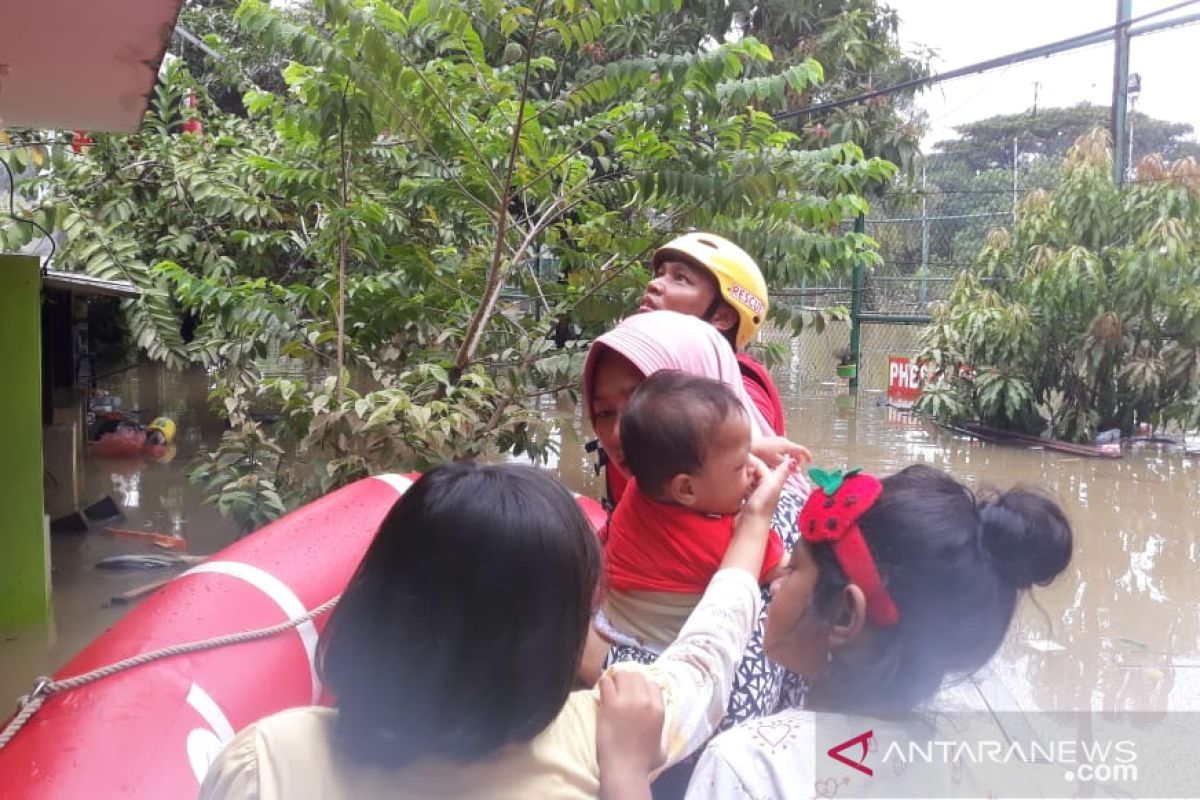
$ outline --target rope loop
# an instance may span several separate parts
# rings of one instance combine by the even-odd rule
[[[17,713],[0,734],[0,751],[8,744],[48,698],[58,693],[75,689],[129,669],[173,656],[193,653],[246,642],[266,639],[297,627],[334,608],[341,596],[337,595],[306,614],[273,626],[167,647],[133,656],[79,675],[58,680],[45,676],[38,677],[30,694],[21,696],[17,700]]]

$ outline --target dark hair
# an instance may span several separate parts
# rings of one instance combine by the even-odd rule
[[[814,689],[813,704],[838,710],[874,712],[910,710],[934,695],[948,675],[966,675],[985,665],[1003,642],[1013,615],[1019,590],[1049,583],[1069,565],[1074,539],[1065,513],[1054,500],[1032,489],[1019,488],[978,500],[965,486],[939,470],[918,464],[882,480],[883,494],[858,522],[883,581],[901,617],[895,626],[872,629],[863,649],[839,651],[826,677]],[[819,572],[813,599],[818,613],[828,621],[847,580],[827,542],[809,546]]]
[[[659,496],[673,476],[683,473],[693,473],[701,467],[707,454],[705,446],[711,432],[733,414],[744,414],[745,410],[734,392],[722,382],[673,370],[663,370],[653,374],[640,383],[631,395],[620,421],[620,438],[626,461],[641,490],[651,496]]]
[[[318,669],[337,700],[337,743],[347,757],[360,764],[396,768],[429,756],[466,762],[490,755],[507,744],[528,741],[545,729],[560,712],[573,685],[589,624],[601,560],[597,538],[569,491],[547,474],[528,467],[456,463],[437,467],[420,478],[391,508],[319,639]]]

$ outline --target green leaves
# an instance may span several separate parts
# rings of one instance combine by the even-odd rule
[[[924,336],[925,352],[946,377],[927,390],[918,407],[944,418],[978,417],[988,424],[1086,442],[1099,430],[1117,427],[1131,433],[1136,422],[1192,424],[1200,401],[1200,376],[1196,368],[1200,342],[1200,294],[1196,264],[1200,255],[1200,186],[1194,161],[1168,166],[1152,161],[1159,176],[1148,183],[1114,187],[1109,174],[1109,152],[1102,132],[1081,136],[1064,166],[1062,183],[1052,192],[1032,192],[1021,203],[1013,236],[990,236],[980,256],[978,273],[965,272]]]
[[[551,333],[560,318],[592,335],[626,312],[646,277],[640,265],[659,242],[693,225],[727,234],[751,249],[775,284],[825,277],[877,259],[872,238],[843,232],[843,222],[866,210],[864,191],[892,180],[896,168],[847,141],[807,150],[766,109],[811,97],[824,77],[816,60],[792,54],[783,63],[753,34],[722,44],[656,45],[693,12],[676,0],[486,0],[475,5],[439,1],[327,0],[301,9],[245,0],[217,42],[235,74],[197,83],[178,61],[165,69],[141,132],[132,137],[102,136],[84,154],[68,156],[13,149],[9,158],[43,162],[37,183],[26,186],[30,214],[64,233],[59,263],[100,276],[129,278],[145,293],[126,308],[134,347],[171,365],[199,364],[214,376],[213,404],[230,420],[231,431],[196,472],[222,511],[254,525],[309,496],[369,472],[422,466],[462,455],[522,452],[540,458],[553,448],[548,423],[534,408],[538,398],[577,387],[581,349],[555,346]],[[235,87],[246,114],[223,113],[205,86]],[[189,114],[203,117],[203,135],[180,133]],[[793,323],[823,326],[826,315],[793,318]],[[178,332],[185,316],[194,335],[185,346]],[[260,414],[281,418],[269,428],[251,422]],[[3,227],[6,244],[28,232]],[[268,54],[273,71],[245,54]],[[190,91],[199,101],[194,111],[180,103]]]
[[[1033,396],[1031,387],[1025,379],[1017,375],[994,369],[982,370],[973,383],[977,393],[977,403],[981,413],[985,418],[1002,420],[1009,423],[1020,423],[1025,415],[1032,410]]]
[[[826,495],[832,497],[841,487],[845,480],[861,472],[862,468],[829,470],[813,467],[808,470],[811,480],[824,491]]]

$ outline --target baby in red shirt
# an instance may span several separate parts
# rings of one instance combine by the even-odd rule
[[[660,371],[645,379],[632,394],[620,419],[620,437],[626,463],[633,478],[620,500],[608,525],[605,541],[606,596],[596,619],[596,629],[610,640],[659,652],[673,641],[718,568],[731,539],[736,516],[753,485],[756,472],[752,464],[750,420],[736,395],[722,382],[674,371]],[[782,539],[772,531],[760,575],[762,583],[782,560],[784,551]]]

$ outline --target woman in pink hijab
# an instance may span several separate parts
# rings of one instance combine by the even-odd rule
[[[620,498],[628,479],[619,438],[619,419],[630,394],[643,379],[661,370],[674,370],[723,382],[735,393],[750,418],[754,454],[773,468],[786,453],[800,463],[812,460],[806,449],[774,434],[773,430],[746,392],[735,354],[728,342],[713,326],[695,317],[664,310],[644,313],[627,318],[616,327],[595,340],[588,353],[583,376],[585,411],[604,451],[609,500],[614,505]],[[809,492],[807,481],[798,473],[789,480],[788,489],[797,494],[801,504]]]
[[[771,428],[746,393],[733,349],[713,326],[697,318],[666,310],[643,313],[627,318],[614,329],[594,340],[584,367],[584,400],[586,413],[607,456],[607,470],[611,501],[618,501],[628,480],[620,440],[620,415],[634,389],[648,376],[663,370],[675,370],[724,382],[736,394],[750,418],[754,453],[773,466],[787,453],[800,461],[810,461],[807,450],[773,434]],[[720,728],[773,713],[785,691],[791,700],[799,700],[799,681],[766,659],[761,647],[765,609],[739,668],[726,716]],[[773,529],[779,533],[789,551],[798,539],[797,518],[810,487],[797,472],[786,485],[773,519]],[[612,645],[603,657],[603,667],[622,661],[652,662],[657,654],[631,645]],[[769,601],[769,592],[764,589],[764,602]]]

